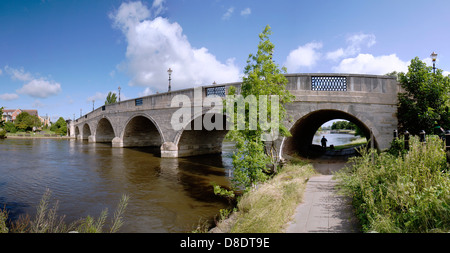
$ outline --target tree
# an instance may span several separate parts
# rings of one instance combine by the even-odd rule
[[[450,80],[449,76],[443,76],[442,71],[438,68],[434,74],[431,66],[429,67],[417,57],[412,59],[406,74],[402,72],[398,74],[398,79],[405,92],[398,94],[398,110],[397,114],[400,133],[407,130],[412,134],[418,134],[421,130],[433,134],[435,126],[439,125],[445,129],[450,129],[450,109],[449,102]]]
[[[286,110],[283,105],[292,101],[293,96],[286,88],[287,80],[283,74],[286,73],[286,68],[279,69],[279,66],[273,62],[272,57],[274,46],[269,39],[271,32],[270,26],[266,26],[264,30],[259,36],[260,40],[256,55],[250,54],[245,68],[243,80],[240,93],[241,97],[246,98],[249,96],[254,96],[254,104],[261,105],[261,99],[267,98],[267,102],[265,108],[259,106],[256,112],[250,110],[250,105],[246,105],[244,115],[240,119],[236,107],[233,115],[238,123],[244,121],[246,126],[244,130],[234,129],[230,130],[226,137],[235,142],[236,146],[236,150],[233,156],[233,181],[236,186],[240,186],[246,189],[255,184],[266,179],[271,166],[275,172],[278,162],[272,144],[267,150],[266,145],[267,134],[273,133],[274,129],[282,136],[288,136],[289,132],[284,126],[282,122],[286,115]],[[225,103],[227,107],[231,102],[234,105],[235,100],[228,100],[235,95],[236,90],[230,87],[227,98]],[[270,130],[267,130],[267,126],[263,122],[269,122],[274,123],[273,118],[275,117],[279,123],[275,125],[272,124]],[[259,120],[255,122],[250,120],[257,115],[259,116]],[[270,95],[274,95],[279,101],[269,99]],[[257,126],[252,129],[250,126],[254,123]],[[277,101],[280,107],[271,107],[276,105]]]
[[[3,111],[4,107],[0,107],[0,127],[3,127],[4,123],[3,118]]]
[[[16,118],[14,122],[15,127],[19,130],[24,131],[29,131],[33,129],[33,127],[39,127],[41,126],[41,122],[39,118],[37,116],[33,115],[31,115],[27,112],[21,112]]]
[[[115,93],[109,92],[106,99],[105,104],[105,105],[112,104],[117,102],[117,97]]]
[[[354,130],[356,129],[356,125],[349,121],[336,121],[335,123],[334,121],[331,127],[332,130]]]
[[[67,134],[67,124],[64,118],[60,117],[51,127],[50,130],[58,134],[65,135]]]
[[[12,121],[7,121],[9,122],[4,123],[3,129],[7,131],[8,132],[12,133],[16,133],[17,131],[16,127],[15,127],[14,123],[10,122]]]

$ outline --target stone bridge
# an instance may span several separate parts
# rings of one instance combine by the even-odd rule
[[[74,138],[91,142],[111,143],[112,147],[156,147],[161,153],[161,157],[178,157],[217,153],[221,152],[222,142],[228,130],[208,130],[203,127],[199,130],[193,126],[208,116],[208,112],[211,108],[211,103],[205,103],[210,95],[226,96],[230,86],[235,86],[239,92],[240,83],[229,83],[217,85],[206,86],[151,95],[103,106],[75,120],[68,123],[68,135]],[[301,155],[307,153],[311,146],[315,132],[325,122],[335,119],[344,119],[352,122],[365,132],[365,137],[373,136],[374,146],[380,150],[388,148],[393,136],[393,130],[397,128],[397,94],[400,90],[400,86],[395,77],[385,76],[349,74],[285,74],[289,82],[287,87],[295,97],[294,101],[286,106],[289,117],[283,122],[293,136],[285,138],[279,138],[275,143],[280,156],[286,154],[297,153]],[[172,117],[184,104],[178,103],[171,100],[177,95],[183,95],[190,99],[192,107],[189,119],[183,119],[184,123],[180,129],[174,129],[171,123]]]

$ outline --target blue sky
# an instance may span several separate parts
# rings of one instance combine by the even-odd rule
[[[92,99],[96,108],[103,105],[108,91],[116,92],[120,85],[122,100],[167,91],[168,68],[173,68],[172,85],[173,90],[209,84],[239,81],[249,54],[257,52],[258,34],[269,24],[273,33],[269,39],[275,44],[274,60],[281,66],[286,66],[289,73],[351,73],[384,74],[395,70],[406,72],[410,60],[417,56],[431,66],[430,54],[434,51],[438,53],[437,67],[450,74],[450,33],[448,29],[450,22],[450,1],[400,1],[396,0],[358,1],[323,1],[178,0],[132,1],[110,0],[22,0],[18,1],[2,0],[0,4],[0,105],[8,109],[37,109],[41,116],[73,118],[92,110]]]

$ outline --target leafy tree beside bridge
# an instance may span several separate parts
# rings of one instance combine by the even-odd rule
[[[254,103],[259,105],[261,97],[273,95],[278,96],[279,106],[278,112],[272,110],[272,100],[268,97],[266,109],[266,120],[271,122],[274,116],[277,117],[279,123],[276,129],[280,136],[289,136],[289,132],[282,123],[286,115],[286,111],[283,105],[290,102],[293,98],[292,94],[285,88],[288,81],[283,74],[287,72],[285,68],[280,69],[272,60],[272,56],[274,45],[269,39],[271,32],[270,26],[266,26],[264,30],[259,36],[260,40],[256,55],[250,54],[245,69],[240,95],[245,98],[249,96],[254,96],[256,100]],[[267,179],[270,171],[276,171],[278,159],[276,155],[277,151],[267,145],[262,136],[267,133],[260,121],[256,120],[256,129],[249,129],[251,118],[256,114],[260,117],[262,117],[260,105],[256,112],[249,111],[248,105],[245,109],[244,117],[237,119],[239,125],[239,120],[244,121],[246,126],[245,130],[229,130],[227,137],[236,143],[236,150],[233,156],[233,180],[236,186],[241,187],[247,190],[252,186]],[[231,87],[227,95],[234,95],[235,90]],[[267,164],[271,165],[272,169],[268,168]]]
[[[418,134],[422,129],[428,134],[433,134],[434,128],[438,125],[447,130],[450,129],[450,102],[449,98],[450,86],[450,80],[449,76],[444,76],[442,69],[436,69],[436,73],[433,73],[433,69],[417,58],[412,59],[407,73],[398,73],[398,79],[404,91],[398,95],[398,114],[399,130],[401,133],[407,130],[412,134]]]
[[[64,118],[61,117],[51,126],[50,130],[56,133],[57,134],[66,135],[67,133],[67,124]]]
[[[115,93],[111,92],[109,92],[105,101],[105,105],[112,104],[116,103],[117,101],[117,97]]]

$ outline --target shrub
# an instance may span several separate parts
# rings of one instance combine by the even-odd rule
[[[444,150],[442,141],[436,136],[429,136],[426,143],[420,143],[417,137],[412,137],[410,141],[410,150],[402,155],[396,155],[386,152],[380,154],[373,150],[361,151],[362,155],[351,160],[352,165],[335,174],[342,189],[351,197],[362,226],[363,231],[420,233],[425,232],[441,232],[450,230],[450,176],[447,169],[446,154]]]
[[[16,127],[15,127],[14,123],[13,123],[9,121],[5,123],[3,128],[8,132],[12,133],[16,133],[17,131]]]

